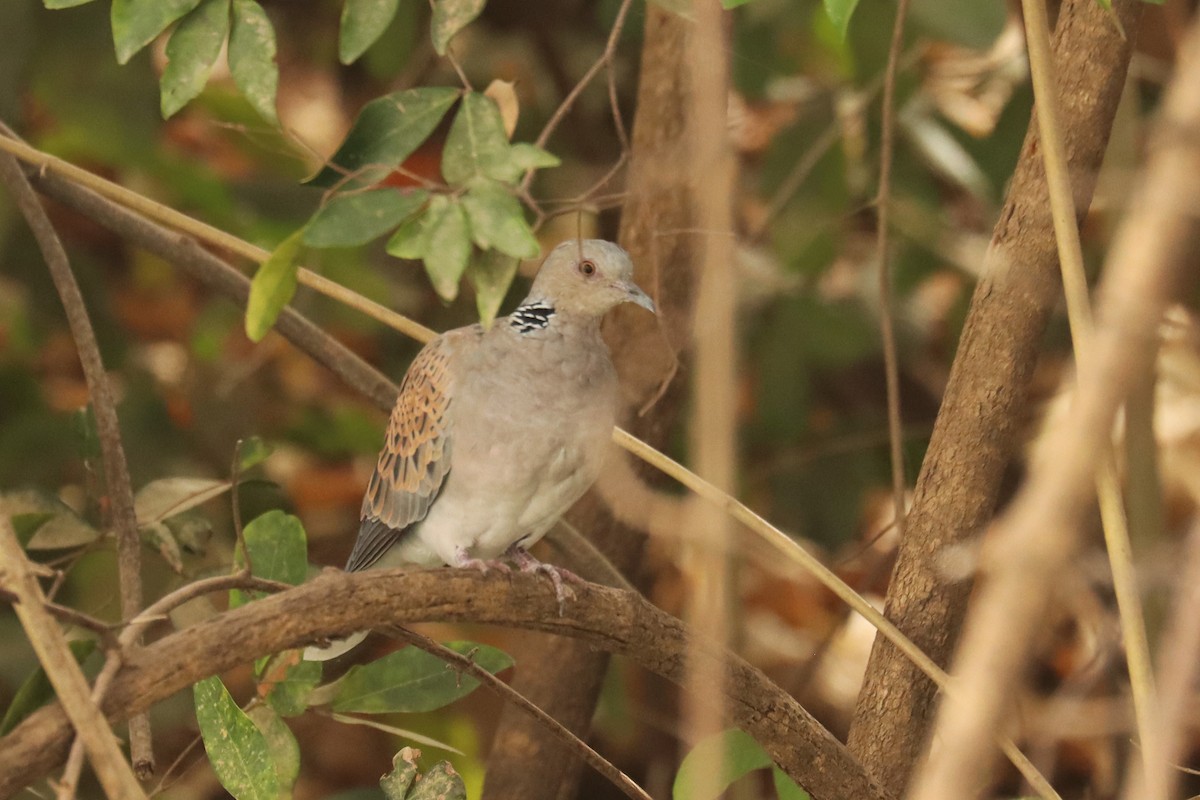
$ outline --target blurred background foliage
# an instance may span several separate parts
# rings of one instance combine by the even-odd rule
[[[729,119],[741,169],[734,203],[739,230],[741,494],[761,515],[826,551],[862,592],[882,592],[890,557],[886,415],[878,328],[872,203],[878,175],[879,95],[895,6],[881,0],[861,0],[843,39],[818,0],[752,0],[729,14],[733,86]],[[200,98],[163,122],[157,84],[165,59],[162,38],[121,67],[114,57],[106,2],[47,12],[38,0],[6,0],[0,4],[0,115],[34,145],[270,250],[301,225],[321,203],[321,190],[300,184],[337,146],[362,104],[386,92],[417,86],[460,85],[451,65],[433,51],[427,4],[406,1],[380,39],[351,67],[337,61],[338,0],[263,0],[278,37],[280,131],[269,128],[236,90],[222,61]],[[121,424],[135,488],[174,475],[227,478],[236,440],[260,436],[275,448],[240,491],[243,519],[280,507],[303,519],[314,563],[340,564],[351,546],[361,494],[381,440],[385,417],[275,335],[254,346],[245,338],[240,312],[161,261],[131,247],[85,219],[52,205],[119,394]],[[920,464],[972,288],[1028,121],[1031,101],[1019,21],[1012,3],[914,0],[900,74],[892,246],[909,483]],[[83,415],[87,392],[62,310],[31,236],[6,195],[0,199],[0,489],[65,502],[90,526],[104,527],[98,459]],[[514,141],[531,141],[603,47],[618,7],[616,0],[494,0],[455,41],[456,56],[475,87],[497,78],[514,81],[521,108]],[[747,655],[813,707],[835,731],[845,729],[870,639],[865,631],[842,627],[842,611],[820,590],[749,572],[741,621]],[[678,755],[668,742],[670,697],[652,679],[617,665],[599,715],[599,749],[662,797]],[[418,265],[388,257],[379,242],[362,248],[307,251],[305,265],[439,331],[475,320],[470,292],[443,304]],[[1101,185],[1085,230],[1087,248],[1100,250],[1134,164],[1143,123],[1174,50],[1170,22],[1187,10],[1173,0],[1151,14]],[[539,172],[532,194],[546,210],[561,210],[609,169],[621,152],[601,80],[590,87],[547,145],[563,166]],[[296,796],[319,796],[372,781],[389,768],[397,740],[309,715],[291,720],[306,755]],[[150,596],[230,564],[233,539],[227,495],[190,513],[174,565],[151,541],[144,567]],[[352,310],[302,288],[294,304],[330,333],[397,380],[419,345]],[[37,558],[69,569],[58,599],[113,621],[119,606],[111,544],[103,539],[84,548],[36,551]],[[448,741],[468,754],[453,761],[477,792],[481,754],[497,712],[493,698],[474,695],[452,711],[407,718],[399,724]],[[537,231],[544,250],[577,230],[615,237],[620,181],[592,199],[601,211],[552,217]],[[632,121],[645,7],[635,2],[615,59],[619,103],[627,125]],[[12,614],[0,614],[0,708],[35,665]],[[196,735],[188,705],[182,698],[154,709],[160,762],[167,765]],[[216,783],[193,754],[167,780],[179,797],[216,796]],[[404,165],[411,172],[435,176],[446,123]],[[680,602],[665,554],[657,555],[663,572],[654,599],[674,611]],[[1049,334],[1048,376],[1066,351],[1062,321]],[[503,310],[516,304],[537,262],[526,262]],[[477,630],[465,634],[503,646],[502,632]],[[589,798],[613,791],[594,784]]]

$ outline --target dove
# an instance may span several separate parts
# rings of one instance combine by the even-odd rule
[[[445,332],[428,343],[409,366],[389,420],[383,446],[362,503],[358,536],[345,568],[348,572],[407,564],[507,570],[506,558],[521,570],[547,574],[562,608],[568,571],[542,562],[527,552],[597,479],[609,447],[620,404],[617,375],[599,329],[602,317],[618,304],[632,303],[656,313],[654,301],[632,281],[633,263],[622,247],[604,240],[567,240],[546,257],[524,301],[508,316],[499,318],[487,330],[477,324]],[[309,648],[304,657],[316,660],[330,659],[360,642],[362,635],[326,648]]]

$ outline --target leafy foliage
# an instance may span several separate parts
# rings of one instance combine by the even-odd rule
[[[422,776],[418,774],[417,760],[422,755],[419,750],[406,747],[399,751],[393,759],[393,770],[381,778],[380,785],[387,800],[466,800],[466,789],[462,780],[449,763],[444,761],[438,763]]]
[[[279,314],[293,296],[298,284],[297,274],[299,266],[298,260],[302,251],[303,239],[303,229],[292,234],[277,246],[268,259],[261,264],[252,281],[245,319],[245,332],[252,341],[260,341],[273,326]]]

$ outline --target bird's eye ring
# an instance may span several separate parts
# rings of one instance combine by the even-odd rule
[[[578,269],[584,276],[589,277],[593,275],[596,271],[596,266],[594,262],[590,260],[584,260],[579,263]]]

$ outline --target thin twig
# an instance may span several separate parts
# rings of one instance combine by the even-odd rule
[[[15,138],[0,135],[0,149],[36,166],[45,174],[57,174],[83,186],[143,216],[257,263],[265,261],[270,255],[269,251],[159,203],[62,160],[39,151]],[[419,340],[426,341],[436,335],[430,329],[301,266],[297,274],[299,283],[358,310],[384,324]]]
[[[3,163],[3,179],[35,236],[63,306],[85,377],[95,418],[111,512],[111,522],[116,534],[122,616],[131,617],[138,613],[142,605],[141,546],[129,473],[121,437],[115,402],[83,297],[57,233],[15,158],[6,155],[0,158]],[[129,733],[132,761],[137,775],[145,777],[153,774],[154,764],[148,716],[140,715],[130,720]],[[68,794],[75,790],[72,785],[63,790]]]
[[[609,68],[611,73],[611,63],[629,11],[632,6],[632,0],[623,0],[601,55],[588,69],[575,86],[563,100],[545,125],[535,141],[536,146],[545,147],[546,143],[570,110],[582,92],[602,69]],[[609,85],[610,101],[614,111],[614,123],[624,151],[628,149],[627,135],[616,104],[615,90]],[[523,191],[528,189],[534,174],[534,170],[528,170],[519,186]]]
[[[64,622],[76,625],[99,635],[104,640],[112,637],[112,626],[102,620],[72,608],[47,600],[44,604],[45,608],[51,615]],[[0,587],[0,601],[11,603],[17,603],[16,594]]]
[[[476,679],[499,697],[517,707],[545,726],[580,758],[624,793],[628,797],[638,800],[651,800],[650,796],[630,778],[544,711],[491,673],[474,662],[469,656],[458,653],[425,636],[400,626],[390,626],[383,631],[391,636],[403,640],[451,665],[457,670]]]
[[[895,119],[895,90],[905,22],[910,0],[898,0],[884,77],[879,188],[876,199],[877,217],[876,240],[880,321],[885,371],[894,516],[899,537],[903,537],[905,529],[906,489],[898,357],[896,347],[890,255],[888,247],[892,168],[894,153]]]
[[[227,576],[217,576],[187,584],[164,596],[126,623],[126,627],[118,637],[115,648],[111,650],[103,667],[93,683],[90,700],[98,707],[102,702],[129,649],[135,645],[149,626],[165,618],[170,611],[197,597],[214,592],[237,588],[270,591],[278,591],[291,587],[287,584],[253,577],[246,569],[236,574]],[[59,787],[77,787],[82,766],[83,753],[78,742],[73,746],[67,761]]]
[[[1066,150],[1059,118],[1059,97],[1053,73],[1049,25],[1044,0],[1022,0],[1043,156],[1076,361],[1080,366],[1091,357],[1092,329],[1091,308]],[[1117,600],[1142,755],[1147,765],[1161,760],[1154,694],[1154,678],[1139,587],[1111,437],[1100,460],[1096,478],[1102,522]]]
[[[90,700],[87,682],[73,656],[64,636],[44,606],[45,598],[22,550],[7,516],[0,514],[0,579],[19,599],[14,609],[40,662],[79,738],[83,742],[104,791],[112,798],[144,798],[144,794],[130,766],[125,760],[115,736],[97,705]],[[10,158],[0,158],[0,175],[11,185],[11,172],[20,170]]]

